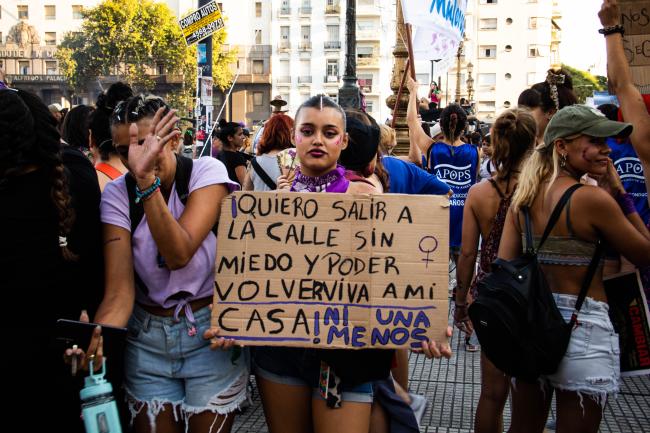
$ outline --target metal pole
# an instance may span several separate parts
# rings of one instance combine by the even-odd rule
[[[236,82],[237,82],[239,75],[239,71],[234,79],[232,84],[227,94],[224,99],[224,102],[221,107],[218,114],[215,118],[216,119],[213,123],[206,140],[206,144],[205,144],[200,156],[204,156],[206,148],[211,148],[212,140],[212,136],[213,132],[217,125],[226,105],[226,101],[228,101],[228,98],[233,90]]]
[[[347,0],[346,15],[346,56],[345,73],[342,79],[344,83],[339,92],[339,104],[344,108],[360,108],[360,92],[357,84],[356,69],[356,0]]]

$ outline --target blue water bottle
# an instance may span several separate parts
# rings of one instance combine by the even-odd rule
[[[100,374],[94,374],[93,363],[91,360],[89,368],[90,372],[89,376],[85,378],[85,385],[80,392],[80,396],[82,403],[82,417],[84,422],[86,433],[122,433],[120,421],[116,403],[112,393],[113,389],[111,384],[105,379],[106,367],[105,361]]]

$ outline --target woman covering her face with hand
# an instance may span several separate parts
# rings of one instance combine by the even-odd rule
[[[104,227],[104,248],[106,268],[105,295],[94,322],[116,326],[129,326],[125,354],[125,386],[136,431],[180,431],[188,425],[189,432],[230,431],[233,419],[232,414],[245,399],[248,376],[248,351],[211,351],[208,339],[216,336],[209,331],[217,238],[211,230],[218,220],[219,204],[234,186],[222,163],[212,158],[201,158],[193,162],[174,155],[170,145],[180,132],[174,127],[179,117],[158,97],[135,96],[117,105],[111,118],[113,143],[129,173],[108,184],[102,196],[101,214]],[[187,200],[183,202],[177,191],[179,174],[188,161],[192,164]],[[91,344],[90,355],[101,354],[101,346]],[[213,345],[228,348],[233,344],[220,339]],[[138,207],[143,216],[139,223],[132,220]]]

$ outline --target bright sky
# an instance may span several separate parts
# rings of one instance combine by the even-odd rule
[[[562,13],[562,19],[560,25],[562,29],[562,41],[560,47],[560,53],[562,62],[578,69],[589,70],[596,75],[606,75],[606,57],[604,37],[597,32],[601,25],[597,15],[602,3],[602,0],[561,0],[560,5]]]

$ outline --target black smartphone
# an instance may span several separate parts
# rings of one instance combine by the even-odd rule
[[[64,342],[68,348],[75,344],[81,349],[86,350],[90,342],[94,330],[98,324],[64,319],[58,319],[56,323],[56,330],[55,335],[56,340]],[[102,329],[103,342],[105,349],[109,348],[113,349],[123,347],[127,333],[127,328],[103,325],[99,325]]]

